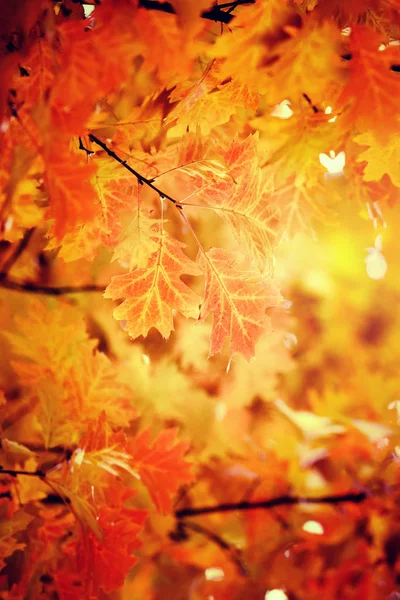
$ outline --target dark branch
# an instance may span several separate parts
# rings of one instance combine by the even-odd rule
[[[10,477],[24,476],[28,476],[37,477],[43,479],[46,475],[47,474],[40,470],[32,471],[19,470],[9,469],[4,469],[4,468],[0,466],[0,475],[5,474],[12,476]]]
[[[159,195],[161,199],[166,199],[173,203],[177,208],[182,209],[182,207],[177,200],[167,194],[154,185],[153,180],[148,179],[143,176],[134,169],[124,160],[120,157],[112,150],[102,141],[98,138],[92,134],[89,134],[89,139],[96,144],[102,148],[107,154],[109,156],[115,160],[131,173],[131,174],[135,176],[139,184],[143,185],[144,184],[151,188],[153,190]]]
[[[219,547],[227,554],[229,559],[236,565],[241,575],[246,576],[248,575],[246,568],[239,549],[230,544],[221,537],[205,527],[193,522],[183,521],[178,521],[176,530],[170,533],[171,540],[180,541],[184,541],[188,539],[187,530],[191,530],[202,535]]]
[[[364,501],[368,498],[367,492],[351,492],[347,494],[312,497],[303,497],[283,496],[267,500],[257,501],[243,501],[236,503],[225,503],[213,506],[196,507],[177,510],[175,513],[176,519],[184,519],[185,517],[219,513],[225,512],[242,511],[258,509],[270,509],[281,506],[308,504],[327,504],[332,505],[346,503],[360,503]]]
[[[19,292],[28,292],[38,294],[58,296],[76,293],[99,292],[104,292],[105,287],[94,284],[88,284],[80,286],[44,286],[29,282],[18,282],[6,279],[0,280],[0,287],[10,289]]]
[[[23,237],[19,242],[13,252],[5,262],[0,273],[0,281],[4,280],[11,269],[28,245],[35,229],[33,228],[26,231]]]
[[[236,0],[222,4],[215,4],[209,9],[202,12],[200,17],[217,22],[228,24],[235,18],[232,12],[237,6],[249,4],[254,4],[256,0]],[[175,14],[175,10],[172,4],[168,2],[163,2],[156,0],[139,0],[139,6],[149,10],[157,10],[171,14]]]

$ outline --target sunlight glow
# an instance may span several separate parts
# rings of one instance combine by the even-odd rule
[[[390,410],[395,409],[397,414],[397,423],[400,424],[400,400],[394,400],[388,405],[388,409]]]
[[[344,151],[342,151],[337,154],[332,150],[330,150],[329,155],[322,153],[319,154],[319,159],[321,164],[326,168],[329,175],[339,176],[343,174],[343,170],[345,166],[346,160],[346,156]]]
[[[216,420],[218,421],[222,421],[225,417],[227,413],[227,405],[223,402],[218,402],[215,407],[214,411]]]
[[[77,448],[75,452],[74,461],[77,465],[81,466],[85,455],[85,450],[83,449]]]
[[[83,4],[84,15],[86,19],[87,18],[91,15],[95,8],[95,6],[90,4]]]
[[[369,255],[365,258],[367,274],[370,278],[375,280],[379,280],[384,278],[386,274],[387,270],[387,264],[386,260],[384,256],[381,252],[382,248],[382,236],[380,233],[375,240],[374,247],[365,248]]]
[[[284,591],[280,589],[274,589],[267,591],[265,595],[265,600],[288,600],[288,597]]]
[[[205,570],[205,577],[207,581],[222,581],[224,578],[225,573],[224,572],[221,568],[215,567],[210,567]]]
[[[143,354],[141,355],[143,363],[147,366],[150,365],[150,358],[147,354]]]
[[[290,108],[290,104],[291,104],[289,100],[285,99],[281,103],[276,105],[271,113],[271,116],[282,119],[286,119],[290,118],[293,114],[293,110]]]
[[[302,528],[305,532],[316,535],[323,535],[324,531],[323,527],[320,523],[316,521],[311,520],[304,523]]]
[[[4,230],[5,232],[9,232],[12,228],[13,222],[13,216],[10,215],[6,220],[4,226]]]
[[[285,334],[284,342],[283,342],[285,347],[290,350],[291,349],[292,349],[296,346],[298,342],[297,338],[295,334],[290,332]]]

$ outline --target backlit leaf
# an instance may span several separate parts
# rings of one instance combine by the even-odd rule
[[[280,296],[271,279],[263,279],[241,259],[240,255],[234,254],[221,249],[214,248],[206,253],[199,253],[198,263],[205,276],[205,299],[201,311],[201,320],[205,320],[209,314],[213,312],[213,324],[211,336],[210,356],[222,350],[226,337],[230,338],[231,355],[240,352],[245,358],[249,359],[254,355],[256,342],[263,335],[266,318],[266,308],[275,305],[280,301]]]
[[[154,238],[158,247],[157,251],[150,256],[146,267],[136,268],[131,272],[113,277],[105,293],[105,297],[115,299],[124,298],[123,302],[114,312],[115,318],[119,320],[127,320],[127,332],[134,338],[140,335],[146,335],[151,328],[156,327],[163,337],[168,338],[173,328],[173,321],[172,308],[181,312],[184,316],[194,318],[198,317],[198,307],[200,300],[196,294],[180,279],[182,274],[199,275],[199,268],[183,253],[184,244],[173,238],[164,230],[159,233],[155,230]]]
[[[152,443],[150,430],[144,430],[128,443],[127,448],[132,457],[132,461],[155,504],[160,512],[167,513],[171,511],[173,496],[177,493],[179,486],[190,482],[193,476],[191,472],[190,464],[183,458],[189,446],[187,442],[177,441],[176,437],[177,431],[173,428],[160,433]]]

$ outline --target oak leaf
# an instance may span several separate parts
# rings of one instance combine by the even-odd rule
[[[370,132],[366,132],[355,137],[353,141],[363,146],[369,146],[357,156],[357,162],[366,162],[363,175],[363,179],[368,182],[373,181],[380,181],[386,173],[394,185],[400,188],[400,149],[399,144],[400,136],[393,135],[388,142],[383,143]]]
[[[138,206],[134,212],[131,220],[121,235],[119,240],[114,249],[113,258],[114,261],[119,261],[122,266],[127,266],[131,271],[136,267],[141,268],[145,268],[150,258],[157,250],[157,233],[156,226],[160,226],[161,221],[150,217],[151,213],[143,209]]]
[[[161,82],[172,86],[178,78],[184,78],[188,75],[192,61],[187,43],[175,15],[159,11],[150,11],[140,8],[136,12],[134,24],[138,40],[142,47],[145,70],[155,71]]]
[[[182,250],[186,246],[168,234],[165,230],[159,232],[155,226],[153,237],[158,247],[157,251],[151,254],[145,267],[138,267],[129,273],[114,276],[106,289],[104,297],[115,299],[124,298],[122,304],[114,310],[114,315],[117,320],[127,320],[126,330],[134,339],[141,335],[146,336],[149,330],[154,326],[164,338],[168,338],[173,328],[173,308],[185,316],[194,318],[198,317],[200,298],[180,279],[183,274],[196,275],[200,274],[197,265],[186,256]]]
[[[398,46],[392,46],[381,49],[382,36],[369,27],[361,26],[353,26],[351,32],[349,50],[351,57],[348,67],[349,73],[349,79],[338,101],[339,107],[345,111],[340,119],[340,126],[350,128],[356,126],[360,131],[369,130],[383,141],[387,141],[390,135],[399,131],[397,98],[400,92],[400,79],[399,74],[391,70],[392,65],[400,63],[400,52]]]
[[[81,134],[93,110],[97,99],[111,92],[116,92],[129,73],[133,56],[139,52],[139,46],[132,33],[131,21],[134,17],[133,8],[127,3],[117,11],[111,4],[96,7],[95,18],[90,24],[80,20],[66,20],[58,28],[61,46],[57,68],[57,76],[52,87],[49,101],[54,121],[59,128],[68,133]],[[82,57],[85,57],[85,68],[82,68]]]
[[[87,539],[82,539],[77,545],[77,554],[79,565],[88,584],[89,589],[98,597],[100,588],[108,593],[122,586],[129,571],[136,563],[138,559],[132,553],[142,546],[139,536],[147,516],[147,511],[112,505],[100,507],[97,517],[99,526],[104,533],[101,541],[91,531]]]
[[[199,128],[204,135],[208,135],[212,129],[229,121],[232,115],[241,110],[256,111],[259,101],[258,93],[249,89],[247,85],[231,80],[225,80],[221,72],[220,61],[212,61],[199,79],[195,83],[185,82],[181,83],[171,92],[170,99],[171,103],[177,103],[167,118],[167,123],[176,123],[181,131],[188,129]],[[212,119],[209,118],[212,113]]]
[[[90,181],[97,171],[96,164],[86,164],[84,156],[70,152],[67,145],[57,145],[53,143],[47,150],[46,155],[45,186],[49,196],[50,204],[47,216],[55,220],[50,231],[58,241],[67,233],[71,231],[78,225],[92,222],[99,213],[99,208],[97,195]]]
[[[150,441],[151,435],[150,430],[146,429],[138,434],[134,439],[128,440],[126,447],[131,456],[132,461],[158,510],[164,514],[172,511],[172,499],[181,485],[189,483],[193,477],[190,468],[190,464],[183,458],[190,445],[186,442],[176,440],[177,429],[169,429],[161,432],[153,442]]]
[[[280,303],[280,295],[270,278],[265,279],[245,262],[240,254],[213,247],[208,253],[200,252],[198,258],[198,263],[205,276],[205,299],[201,309],[200,320],[205,320],[209,314],[213,312],[213,323],[209,356],[213,355],[222,350],[226,337],[230,337],[231,345],[230,354],[241,353],[248,360],[255,355],[255,344],[265,331],[266,309]]]
[[[219,36],[210,53],[213,58],[224,59],[221,71],[223,78],[232,78],[238,83],[247,85],[251,91],[262,93],[267,90],[268,78],[265,69],[260,68],[264,65],[269,55],[269,45],[273,43],[277,31],[286,24],[293,13],[293,9],[290,4],[279,0],[260,0],[238,13],[231,26],[223,35]]]
[[[268,192],[272,190],[272,182],[268,179],[264,179],[259,164],[257,147],[258,135],[250,135],[242,142],[233,140],[222,156],[229,178],[224,174],[223,178],[217,176],[208,184],[197,192],[197,197],[213,207],[216,213],[228,224],[234,235],[240,248],[262,273],[267,269],[272,257],[272,249],[278,240],[279,220],[279,210],[268,200]]]
[[[70,398],[68,403],[76,410],[76,417],[86,422],[97,419],[103,410],[106,414],[109,422],[114,427],[124,427],[137,415],[133,403],[133,391],[121,378],[117,368],[105,354],[97,351],[93,352],[91,348],[84,347],[80,355],[80,360],[72,367],[65,385]]]
[[[286,26],[284,30],[286,35],[283,41],[274,46],[272,56],[268,59],[266,69],[270,77],[270,85],[267,93],[268,99],[271,103],[276,104],[287,98],[296,103],[306,92],[315,104],[328,103],[330,96],[338,89],[340,81],[340,30],[333,22],[327,21],[321,24],[311,16],[299,27]]]

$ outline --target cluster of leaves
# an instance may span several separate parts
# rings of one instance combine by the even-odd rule
[[[395,262],[399,252],[396,199],[400,185],[398,162],[400,129],[397,99],[400,83],[399,8],[395,0],[375,0],[369,3],[334,0],[242,0],[212,5],[209,0],[135,1],[3,0],[0,23],[0,326],[2,357],[0,368],[0,599],[5,600],[162,599],[264,600],[274,588],[290,599],[393,598],[400,581],[398,378],[399,353],[397,345],[399,279]],[[385,280],[368,279],[362,254],[378,231],[384,232],[369,254],[382,266],[382,238],[387,259],[394,258]]]

